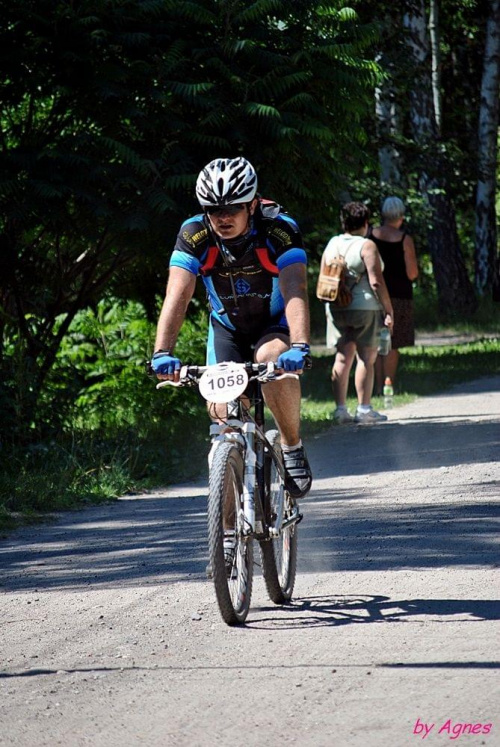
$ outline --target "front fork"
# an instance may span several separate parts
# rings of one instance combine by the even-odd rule
[[[244,422],[237,420],[230,420],[222,425],[213,425],[209,428],[212,439],[212,444],[208,458],[209,468],[211,468],[214,453],[221,442],[236,443],[242,450],[245,464],[243,490],[243,507],[242,516],[238,516],[238,524],[244,537],[254,534],[256,530],[256,513],[255,509],[256,497],[256,476],[257,460],[255,450],[255,424],[251,422]],[[239,429],[227,432],[228,426]]]
[[[283,483],[279,487],[281,494],[276,506],[277,512],[275,516],[266,516],[265,512],[271,510],[271,506],[264,505],[265,487],[269,482],[270,476],[267,472],[271,467],[272,456],[266,457],[264,448],[259,449],[259,456],[255,450],[255,440],[256,425],[252,422],[236,420],[228,420],[226,424],[220,425],[213,424],[210,428],[210,434],[212,438],[212,445],[208,456],[209,468],[211,468],[214,453],[221,442],[236,443],[241,450],[244,459],[243,508],[236,520],[242,536],[254,535],[260,540],[278,537],[281,531],[292,524],[299,523],[302,519],[302,515],[299,511],[298,506],[294,505],[290,514],[285,519],[285,500]],[[282,467],[278,464],[274,464],[283,478]],[[238,430],[227,431],[228,426]]]

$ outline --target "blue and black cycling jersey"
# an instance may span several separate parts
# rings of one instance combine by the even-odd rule
[[[294,219],[282,212],[276,204],[261,205],[253,217],[249,233],[241,240],[225,243],[235,260],[226,266],[207,218],[204,214],[193,216],[182,224],[169,265],[179,267],[202,277],[210,304],[212,317],[229,329],[250,333],[284,321],[284,300],[279,288],[278,279],[280,271],[294,263],[306,264],[307,260],[300,231]]]

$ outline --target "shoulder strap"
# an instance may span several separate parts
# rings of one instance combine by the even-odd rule
[[[273,275],[279,276],[279,270],[277,266],[272,262],[270,257],[268,247],[258,247],[254,250],[256,255],[259,262],[264,269]]]
[[[279,274],[279,269],[272,261],[267,247],[258,247],[254,249],[257,260],[265,270],[273,275],[278,276]],[[219,253],[219,248],[216,246],[209,246],[205,261],[199,271],[202,276],[210,272],[215,266]]]
[[[354,284],[357,284],[360,280],[362,276],[363,272],[361,274],[350,268],[348,268],[348,272],[350,276],[354,279]],[[344,258],[346,260],[347,255],[355,242],[351,241],[345,253]],[[368,238],[366,237],[362,237],[360,236],[355,238],[360,238],[364,241]]]
[[[217,258],[219,254],[219,248],[216,246],[209,246],[208,250],[204,264],[200,268],[200,274],[204,275],[212,269],[215,265]]]
[[[339,242],[337,240],[332,248],[334,252],[333,257],[338,258],[342,257],[347,264],[346,258],[354,242],[355,241],[351,241],[343,254],[341,250],[343,248],[339,246]],[[350,277],[354,280],[354,284],[358,283],[362,276],[353,269],[347,268],[347,272]],[[339,239],[339,236],[336,236],[335,239]]]

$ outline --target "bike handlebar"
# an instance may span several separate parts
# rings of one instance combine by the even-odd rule
[[[277,368],[276,363],[272,362],[266,363],[249,363],[235,364],[244,367],[249,377],[249,381],[258,380],[264,383],[272,381],[277,381],[286,378],[298,379],[299,375],[295,373],[286,372],[279,374],[275,372],[283,370]],[[167,386],[174,386],[179,387],[198,383],[203,373],[211,366],[183,365],[179,372],[179,377],[178,381],[166,380],[160,381],[156,386],[157,389]]]

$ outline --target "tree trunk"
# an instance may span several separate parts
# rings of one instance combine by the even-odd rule
[[[420,181],[423,190],[428,196],[428,203],[432,211],[432,225],[428,231],[428,239],[433,265],[438,296],[439,308],[442,314],[456,316],[468,316],[476,310],[477,306],[473,285],[468,276],[464,260],[460,248],[456,227],[455,212],[446,194],[442,189],[438,180],[430,178],[427,174],[423,174]]]
[[[441,70],[440,47],[439,16],[439,0],[430,0],[429,32],[431,44],[432,58],[432,91],[436,129],[439,136],[441,132],[442,111],[441,98]]]
[[[475,280],[477,291],[481,295],[492,288],[496,297],[500,296],[498,272],[499,264],[497,253],[496,210],[495,212],[497,157],[497,135],[499,123],[500,68],[500,0],[492,0],[490,15],[487,22],[478,133],[478,179],[476,197],[475,260]]]
[[[399,102],[401,95],[401,81],[397,79],[400,69],[401,19],[397,14],[390,13],[384,16],[382,35],[383,41],[382,48],[377,56],[377,61],[384,74],[384,78],[375,90],[375,111],[381,186],[390,192],[397,188],[404,192],[408,187],[403,157],[399,144],[402,134],[402,114]]]
[[[472,284],[468,277],[458,238],[454,209],[447,195],[443,157],[437,147],[437,131],[433,108],[431,76],[430,49],[424,0],[405,0],[403,6],[405,10],[403,20],[408,57],[413,63],[414,72],[410,94],[410,115],[413,137],[421,154],[419,168],[419,185],[423,196],[429,207],[431,223],[427,237],[437,287],[439,308],[444,315],[467,315],[473,312],[477,305]]]
[[[379,144],[380,184],[387,187],[392,191],[394,187],[406,188],[401,154],[394,139],[401,133],[397,100],[398,94],[392,73],[392,64],[390,58],[390,52],[384,52],[378,56],[377,61],[387,76],[375,90],[375,106],[377,129]]]

